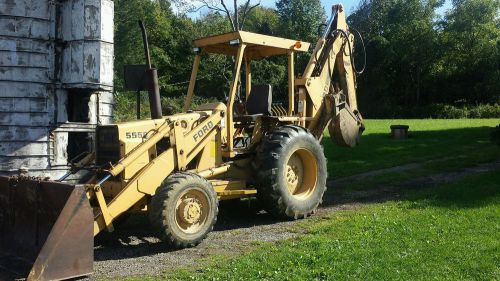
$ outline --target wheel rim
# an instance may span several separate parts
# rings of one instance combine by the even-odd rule
[[[308,149],[299,149],[294,152],[287,161],[285,172],[285,178],[287,182],[289,193],[295,198],[301,200],[305,200],[314,192],[316,188],[318,165],[314,156]]]
[[[188,189],[180,196],[176,204],[176,223],[180,230],[188,234],[193,234],[199,232],[203,227],[207,221],[210,207],[208,197],[201,191],[194,189]]]

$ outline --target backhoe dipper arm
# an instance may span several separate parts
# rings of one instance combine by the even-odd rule
[[[349,32],[344,11],[342,5],[338,4],[332,7],[332,15],[327,25],[324,33],[319,40],[302,77],[296,81],[299,91],[299,100],[301,88],[305,88],[308,97],[303,102],[306,115],[315,118],[307,127],[319,138],[326,126],[330,123],[330,134],[335,143],[344,146],[355,146],[359,140],[359,136],[363,130],[362,118],[358,110],[356,91],[356,79],[352,56],[354,45],[354,36]],[[334,75],[338,75],[338,80],[333,81]]]

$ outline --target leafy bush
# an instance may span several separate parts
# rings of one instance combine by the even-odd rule
[[[491,139],[493,143],[495,143],[500,146],[500,123],[493,131],[491,134]]]
[[[491,105],[485,104],[487,105],[479,105],[470,109],[469,112],[469,118],[499,118],[500,116],[500,105],[496,104],[495,105]]]
[[[424,118],[445,119],[475,118],[477,119],[496,118],[500,118],[500,105],[496,104],[490,105],[488,104],[472,106],[459,106],[444,104],[433,104],[431,105],[423,106],[419,107],[407,108],[399,106],[387,106],[383,109],[374,110],[372,107],[368,109],[365,115],[366,118],[411,118],[420,119]],[[362,105],[360,110],[364,112]]]
[[[186,96],[180,96],[178,97],[162,97],[161,100],[162,107],[163,113],[164,115],[168,115],[182,112],[183,110],[185,100]],[[214,98],[210,98],[197,96],[193,96],[192,105],[191,103],[191,108],[194,109],[200,105],[218,101]]]
[[[468,118],[467,114],[468,115],[467,109],[463,108],[458,108],[451,105],[444,105],[442,109],[435,112],[435,114],[436,118],[445,119],[453,119]]]

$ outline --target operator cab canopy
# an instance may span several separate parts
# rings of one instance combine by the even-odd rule
[[[194,46],[204,53],[219,54],[232,56],[236,56],[239,47],[242,43],[246,45],[245,54],[246,59],[257,60],[278,55],[287,55],[290,51],[297,52],[308,52],[311,43],[299,41],[264,35],[243,31],[237,31],[198,39],[193,41]]]

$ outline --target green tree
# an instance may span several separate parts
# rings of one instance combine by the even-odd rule
[[[438,55],[438,32],[435,28],[436,10],[444,1],[430,0],[426,1],[416,0],[368,0],[362,2],[358,8],[348,19],[350,26],[359,30],[365,39],[367,56],[367,70],[358,81],[358,94],[363,112],[363,104],[371,104],[366,109],[366,113],[380,116],[387,112],[394,111],[395,107],[410,107],[417,106],[425,102],[432,81],[431,71]],[[358,37],[356,51],[361,51]]]
[[[500,97],[500,17],[498,13],[500,9],[500,0],[454,0],[453,9],[446,14],[445,20],[442,24],[442,48],[441,57],[436,66],[436,76],[444,87],[438,87],[439,92],[446,92],[449,101],[463,101],[468,103],[487,102],[499,103]]]
[[[326,16],[320,0],[280,0],[276,2],[277,12],[280,18],[281,23],[280,30],[280,35],[283,37],[314,43],[318,40],[318,27],[326,22]],[[302,73],[306,66],[309,60],[310,54],[298,54],[296,62],[296,73]]]
[[[168,1],[115,0],[115,87],[119,90],[123,89],[123,67],[127,64],[143,64],[145,60],[141,34],[137,23],[138,19],[144,21],[148,32],[152,62],[158,70],[160,86],[163,94],[169,95],[174,94],[181,89],[175,83],[186,79],[189,75],[185,65],[190,64],[192,54],[191,50],[192,22],[188,18],[175,16],[172,12]]]
[[[244,30],[267,35],[271,35],[275,36],[280,35],[279,29],[280,19],[275,9],[263,7],[257,7],[248,14],[247,19],[242,29]]]
[[[233,66],[233,61],[229,57],[221,55],[204,55],[202,58],[198,75],[198,79],[196,86],[195,94],[204,97],[214,97],[221,101],[225,99],[228,91],[231,79]],[[211,12],[199,20],[195,22],[195,31],[193,39],[216,35],[223,33],[230,32],[232,29],[225,16],[218,12]]]
[[[317,34],[318,26],[322,24],[326,21],[326,16],[320,0],[280,0],[276,2],[277,11],[282,23],[282,34],[288,38],[304,40],[305,41],[313,42],[317,40]]]
[[[260,0],[256,1],[250,0],[241,0],[243,1],[235,0],[231,1],[225,0],[172,0],[172,2],[184,12],[193,12],[198,11],[204,8],[208,9],[212,12],[215,12],[224,14],[230,25],[232,30],[235,31],[242,29],[245,23],[247,17],[250,12],[257,7],[260,6]]]

